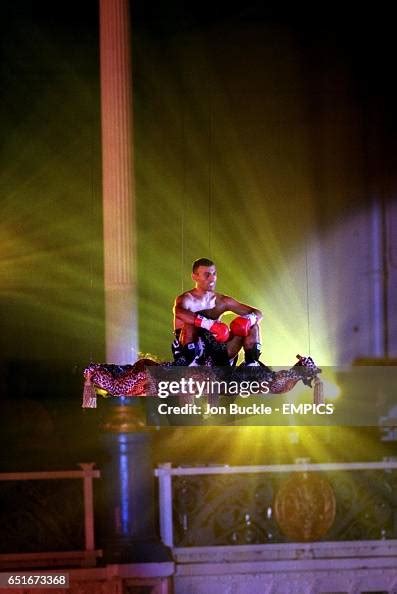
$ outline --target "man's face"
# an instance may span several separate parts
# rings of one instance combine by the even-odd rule
[[[195,273],[192,274],[192,277],[195,283],[197,288],[207,291],[211,291],[215,290],[217,275],[216,267],[214,265],[210,266],[199,266]]]

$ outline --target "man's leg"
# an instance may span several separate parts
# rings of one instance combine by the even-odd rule
[[[260,333],[259,324],[255,324],[250,328],[248,336],[245,337],[235,336],[227,342],[227,351],[230,359],[237,356],[242,346],[244,348],[245,364],[251,366],[256,366],[267,367],[259,361],[261,352]],[[269,371],[271,371],[269,367]]]
[[[228,341],[227,344],[227,354],[230,360],[231,359],[232,359],[238,355],[243,345],[243,338],[239,336],[233,336],[233,338]]]
[[[243,342],[244,351],[245,357],[245,363],[248,365],[252,365],[259,361],[260,353],[261,355],[260,330],[258,324],[255,324],[250,328],[248,336],[244,337]]]
[[[198,338],[198,331],[199,329],[192,324],[187,324],[185,323],[180,333],[180,341],[182,345],[186,345],[193,342],[196,342]]]
[[[197,364],[194,360],[198,360],[203,353],[203,348],[200,342],[197,328],[192,325],[185,324],[183,328],[175,332],[176,338],[172,348],[174,356],[174,360],[177,365],[186,366],[193,364]]]
[[[254,324],[251,328],[247,337],[244,337],[243,348],[244,346],[245,362],[246,366],[257,366],[266,367],[270,371],[272,370],[266,366],[261,362],[259,360],[261,353],[260,330],[258,324]]]
[[[229,358],[235,357],[243,346],[244,349],[245,359],[245,364],[254,364],[259,361],[261,347],[260,340],[260,332],[258,324],[254,324],[250,329],[247,337],[234,336],[227,344],[227,350]]]

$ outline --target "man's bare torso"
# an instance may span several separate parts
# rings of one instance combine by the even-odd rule
[[[183,308],[194,313],[199,313],[208,318],[216,320],[224,313],[228,310],[225,301],[225,296],[219,293],[208,291],[203,295],[197,294],[196,289],[191,289],[180,296],[180,303]],[[182,328],[184,323],[176,316],[174,322],[175,329]]]

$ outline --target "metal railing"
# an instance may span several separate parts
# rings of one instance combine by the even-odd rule
[[[289,479],[305,476],[310,478],[323,477],[330,494],[328,500],[335,499],[332,521],[328,528],[316,539],[330,541],[367,539],[397,539],[397,461],[388,458],[378,462],[326,463],[311,463],[302,458],[294,464],[243,466],[216,465],[212,466],[172,467],[171,463],[163,463],[154,471],[159,480],[160,530],[162,541],[169,547],[257,544],[289,542],[295,538],[282,529],[275,504],[281,485]],[[302,506],[306,505],[303,494]]]
[[[26,481],[46,481],[78,479],[82,480],[82,502],[84,521],[84,550],[47,550],[44,543],[44,550],[9,552],[0,555],[0,567],[23,566],[23,564],[38,565],[44,561],[47,565],[61,560],[66,563],[70,560],[74,563],[80,563],[85,566],[95,565],[97,557],[101,557],[102,551],[95,549],[94,514],[93,480],[100,477],[100,471],[94,468],[95,463],[80,463],[81,470],[50,471],[20,472],[0,473],[0,484],[12,481],[17,485]],[[61,514],[66,503],[61,494],[58,503]],[[47,520],[40,512],[35,520],[38,524]],[[3,534],[2,540],[7,548],[7,534]],[[28,505],[28,499],[21,497],[22,505]],[[56,517],[51,523],[52,529],[56,524]]]

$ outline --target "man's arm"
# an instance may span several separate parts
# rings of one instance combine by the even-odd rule
[[[174,306],[174,328],[178,328],[180,324],[190,324],[196,327],[205,329],[212,333],[218,342],[226,342],[229,337],[229,327],[225,324],[219,321],[205,317],[195,312],[188,311],[185,306],[189,304],[189,294],[183,294],[176,298]]]
[[[174,308],[173,307],[174,317],[174,325],[177,320],[183,323],[192,324],[193,326],[197,314],[190,311],[184,307],[186,299],[186,294],[182,294],[175,299]]]
[[[228,296],[223,296],[223,300],[225,305],[226,305],[227,311],[231,311],[231,312],[241,316],[245,316],[251,314],[255,315],[257,319],[257,323],[261,322],[263,315],[260,310],[249,305],[244,304],[239,302],[233,298]]]

